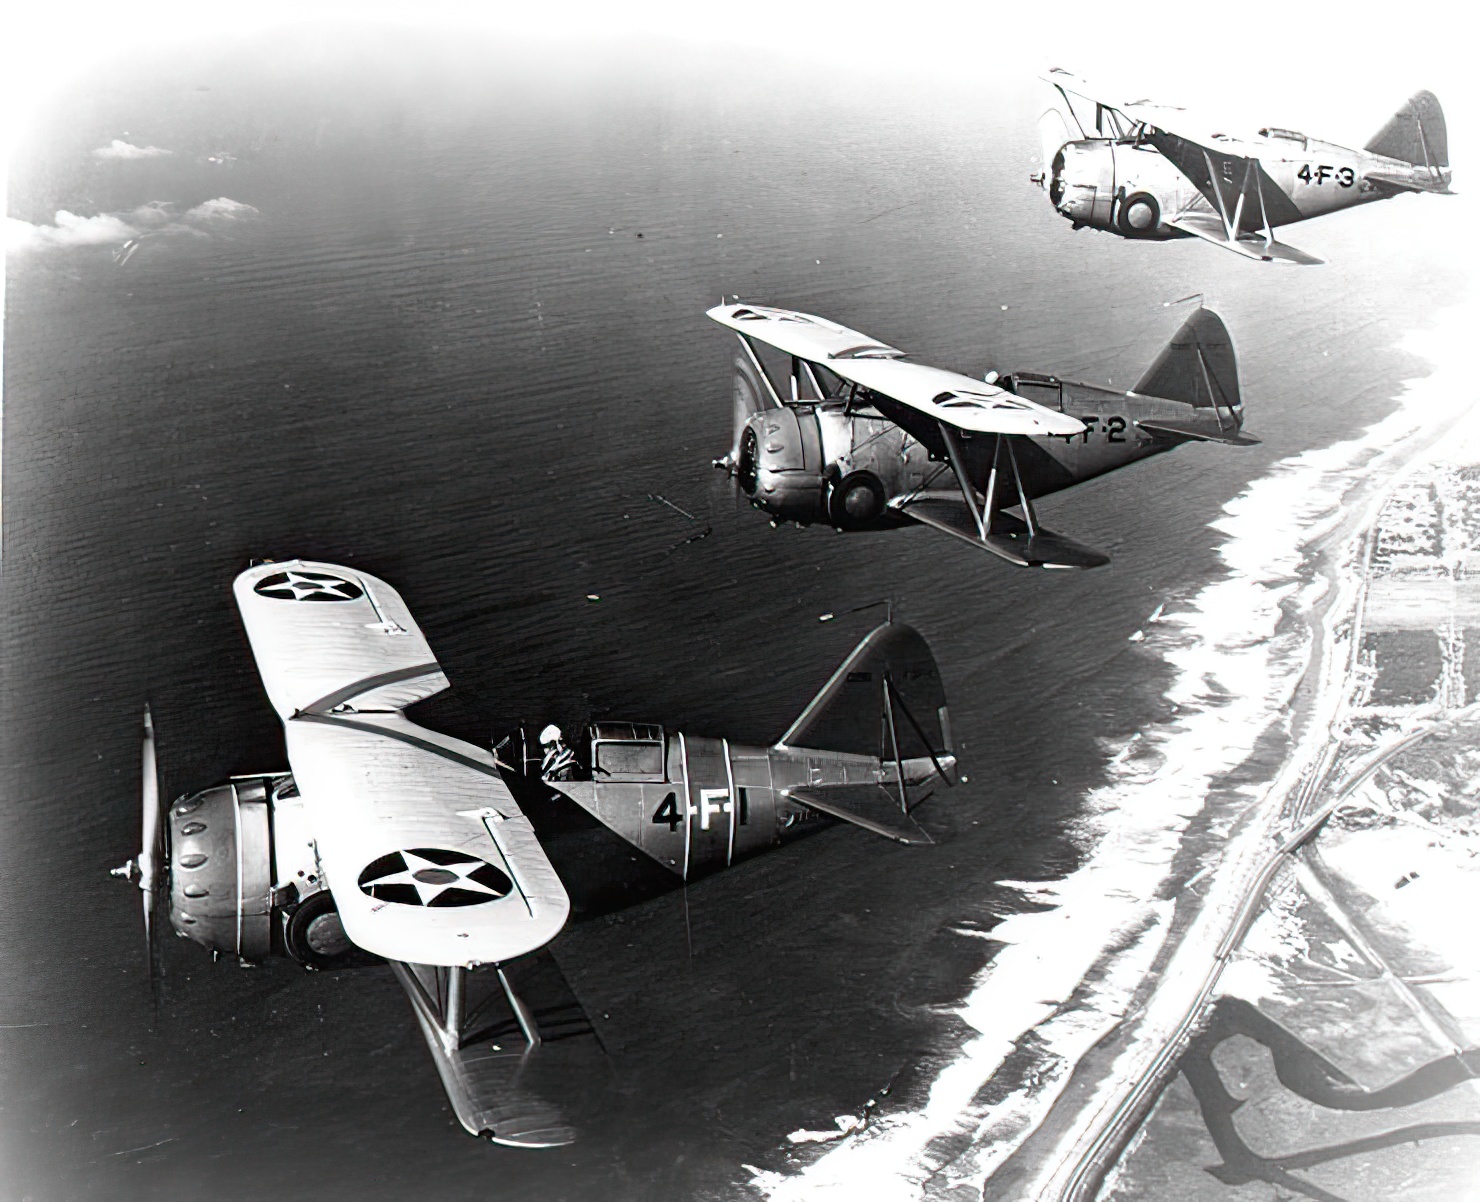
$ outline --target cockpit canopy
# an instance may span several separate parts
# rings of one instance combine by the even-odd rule
[[[660,725],[610,722],[592,723],[590,730],[590,761],[593,779],[599,782],[662,782],[665,778],[665,743],[663,729]]]

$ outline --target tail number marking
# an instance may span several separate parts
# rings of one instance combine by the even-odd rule
[[[691,817],[697,814],[700,820],[700,830],[711,830],[711,818],[720,814],[728,815],[732,808],[731,798],[727,789],[711,789],[699,790],[699,805],[689,804],[687,812]]]
[[[1099,426],[1099,432],[1104,433],[1108,442],[1125,442],[1124,432],[1127,427],[1127,419],[1118,415],[1106,417],[1104,425]],[[1080,418],[1083,423],[1083,429],[1076,434],[1048,435],[1049,438],[1063,438],[1067,446],[1077,437],[1085,444],[1089,443],[1091,434],[1095,432],[1096,424],[1100,419],[1098,415],[1087,415]]]
[[[684,817],[677,804],[676,792],[669,792],[664,798],[650,820],[652,824],[666,824],[671,834],[684,822]]]
[[[1352,187],[1355,181],[1354,170],[1350,167],[1335,168],[1329,165],[1319,164],[1313,170],[1311,164],[1302,164],[1295,177],[1307,185],[1322,186],[1329,178],[1342,188]]]
[[[675,792],[668,792],[650,819],[652,824],[666,825],[671,833],[685,822],[687,817],[698,816],[700,829],[707,831],[712,828],[712,819],[720,815],[729,815],[732,810],[732,802],[728,789],[700,789],[698,804],[691,803],[681,810]]]

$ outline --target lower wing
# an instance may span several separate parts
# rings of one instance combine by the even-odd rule
[[[561,1146],[573,1142],[587,1108],[604,1100],[595,1086],[611,1067],[595,1031],[548,950],[543,950],[495,969],[468,970],[392,961],[390,965],[407,995],[457,1119],[466,1131],[508,1146],[530,1148]]]
[[[1030,529],[1026,522],[1000,509],[993,510],[989,527],[983,536],[979,531],[974,517],[960,496],[908,496],[893,504],[896,511],[913,520],[960,539],[1020,567],[1077,570],[1099,567],[1109,563],[1108,556],[1040,526]]]
[[[1217,215],[1210,213],[1189,212],[1167,219],[1167,224],[1181,231],[1255,260],[1284,262],[1301,265],[1318,265],[1325,261],[1292,246],[1270,239],[1259,233],[1240,232],[1234,240],[1229,240],[1225,226]]]

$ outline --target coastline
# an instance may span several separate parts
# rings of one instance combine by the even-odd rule
[[[1111,761],[1111,780],[1092,793],[1080,833],[1089,845],[1082,865],[1062,881],[1016,885],[1047,910],[1011,917],[988,936],[1003,943],[958,1011],[978,1035],[937,1078],[923,1110],[876,1119],[794,1174],[754,1173],[754,1184],[770,1199],[858,1196],[904,1199],[925,1196],[1049,1197],[1083,1130],[1077,1119],[1100,1110],[1115,1086],[1147,1061],[1176,1006],[1152,996],[1158,983],[1179,977],[1179,956],[1193,956],[1237,901],[1218,879],[1265,853],[1289,797],[1301,787],[1345,697],[1353,605],[1360,603],[1353,558],[1390,492],[1470,409],[1441,349],[1461,346],[1469,302],[1448,307],[1399,344],[1431,362],[1430,374],[1402,382],[1393,411],[1352,438],[1283,459],[1226,505],[1214,527],[1230,536],[1219,550],[1227,571],[1181,604],[1174,597],[1144,626],[1142,645],[1178,670],[1166,697],[1176,719],[1128,738]],[[1030,1058],[1015,1088],[990,1103],[979,1099],[1005,1062]],[[1283,748],[1279,763],[1261,765],[1260,744],[1273,733]],[[1187,857],[1192,831],[1205,824],[1208,843]],[[1211,805],[1213,794],[1242,805]],[[1188,887],[1205,880],[1201,901]]]

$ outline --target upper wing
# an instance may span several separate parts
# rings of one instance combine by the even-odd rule
[[[1128,98],[1132,95],[1103,81],[1091,82],[1061,68],[1052,68],[1040,77],[1057,91],[1082,136],[1088,138],[1126,136],[1138,125],[1151,125],[1161,128],[1175,127],[1185,130],[1193,120],[1184,108],[1157,103],[1147,98]]]
[[[334,565],[294,561],[257,566],[239,575],[233,588],[261,677],[286,730],[289,761],[304,803],[323,872],[350,940],[386,959],[433,965],[466,965],[504,961],[544,945],[563,927],[570,907],[564,888],[486,751],[411,723],[400,710],[447,687],[446,679],[399,594],[379,578]]]
[[[757,305],[737,304],[716,306],[707,315],[722,325],[795,356],[823,365],[837,377],[880,394],[937,421],[968,432],[1022,435],[1071,435],[1083,431],[1083,422],[1017,396],[983,381],[928,366],[904,361],[902,352],[865,335],[813,315]]]

